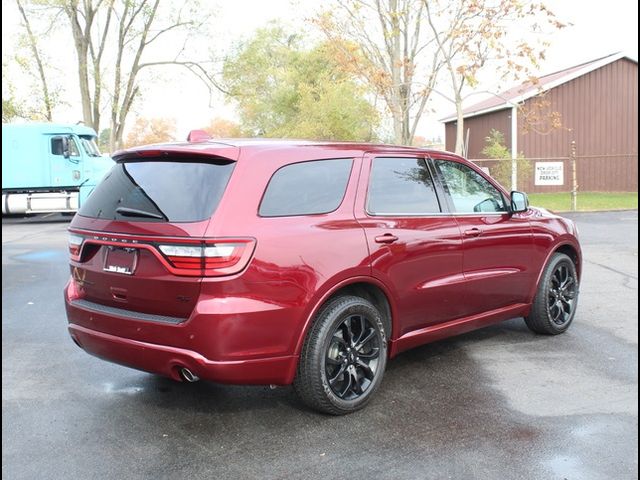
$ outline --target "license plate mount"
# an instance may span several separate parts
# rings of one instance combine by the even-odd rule
[[[133,275],[138,261],[138,249],[127,247],[120,247],[108,246],[105,253],[103,270],[107,272],[129,275]]]

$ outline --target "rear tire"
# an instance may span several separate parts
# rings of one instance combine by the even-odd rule
[[[330,300],[321,308],[307,336],[301,353],[294,387],[301,400],[310,407],[321,412],[336,415],[341,415],[357,411],[366,405],[380,385],[387,362],[387,339],[381,314],[375,306],[367,300],[359,297],[343,295]]]
[[[571,324],[575,316],[579,292],[578,278],[575,264],[569,256],[561,253],[555,253],[544,269],[532,307],[530,315],[525,317],[525,321],[530,330],[540,334],[555,335],[565,332]]]

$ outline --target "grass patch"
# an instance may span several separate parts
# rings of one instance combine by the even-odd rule
[[[577,202],[579,211],[607,210],[624,209],[638,209],[638,192],[613,192],[609,193],[599,192],[578,192]],[[531,205],[545,208],[554,211],[571,211],[571,192],[564,193],[533,193],[529,195]]]

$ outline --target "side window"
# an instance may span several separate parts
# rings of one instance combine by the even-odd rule
[[[304,162],[287,165],[281,168],[274,173],[268,184],[259,209],[259,215],[265,217],[292,216],[328,213],[337,209],[343,199],[353,163],[352,159],[335,159]]]
[[[51,140],[51,153],[54,155],[58,155],[62,156],[64,154],[63,149],[63,142],[62,137],[53,137]]]
[[[456,213],[494,212],[507,212],[503,195],[488,181],[474,170],[463,164],[455,162],[442,160],[435,160],[435,164],[441,174],[444,184],[445,189],[449,194],[453,202]]]
[[[51,153],[54,155],[64,155],[63,144],[63,137],[53,137],[51,140]],[[80,156],[78,146],[75,139],[71,137],[68,142],[69,146],[69,155],[75,157]]]
[[[374,158],[369,183],[367,210],[371,215],[417,215],[441,212],[433,181],[424,159],[414,158]]]

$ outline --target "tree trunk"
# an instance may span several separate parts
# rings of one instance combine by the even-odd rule
[[[83,115],[83,120],[85,124],[99,131],[99,125],[94,121],[93,114],[93,104],[90,91],[89,82],[88,56],[89,50],[91,21],[93,20],[93,11],[85,12],[85,32],[80,24],[78,16],[79,14],[79,7],[76,1],[71,1],[65,4],[64,10],[69,19],[70,23],[78,60],[78,72],[79,84]]]
[[[394,143],[398,144],[402,144],[402,119],[399,111],[392,111],[393,124],[394,130]]]
[[[413,140],[411,132],[410,109],[409,102],[410,104],[410,89],[408,85],[403,85],[401,90],[402,98],[401,96],[403,118],[402,119],[402,144],[410,146]]]
[[[394,126],[395,143],[402,144],[404,140],[404,119],[402,101],[402,83],[401,70],[402,66],[401,57],[401,41],[397,3],[397,0],[390,0],[389,5],[389,9],[391,13],[391,31],[388,33],[392,36],[391,41],[390,64],[391,70],[392,91]]]
[[[92,101],[89,86],[87,56],[87,46],[77,42],[76,45],[78,57],[78,66],[79,82],[82,105],[84,123],[97,131],[99,130],[99,125],[94,124],[94,119],[92,113]]]
[[[20,0],[16,0],[17,5],[25,23],[25,28],[27,32],[30,48],[34,56],[43,90],[43,99],[45,110],[45,116],[47,121],[52,122],[52,100],[50,96],[49,90],[43,65],[37,46],[36,39],[32,31],[28,18]]]

